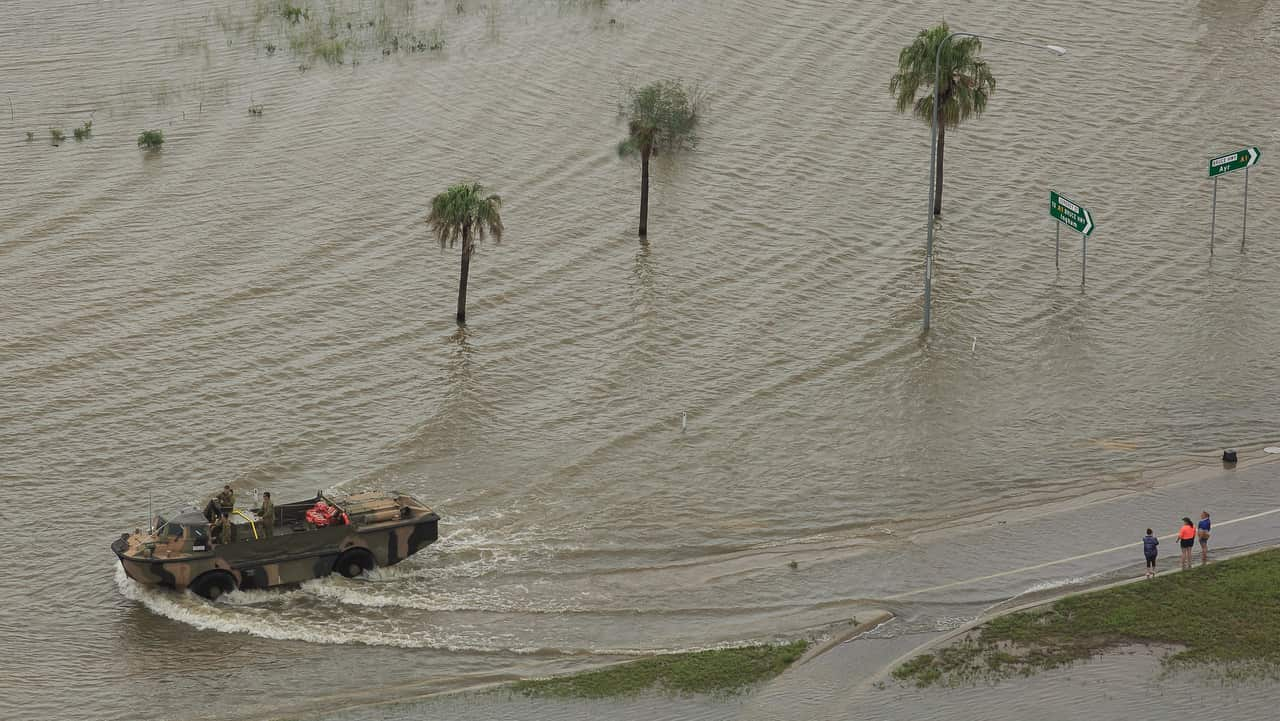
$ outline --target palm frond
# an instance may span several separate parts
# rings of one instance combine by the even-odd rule
[[[995,80],[986,61],[980,58],[981,40],[973,37],[954,38],[938,52],[939,45],[950,33],[950,27],[944,22],[934,27],[920,31],[912,43],[900,52],[898,70],[890,79],[889,90],[895,97],[895,106],[899,112],[907,112],[927,123],[932,122],[935,77],[941,75],[937,90],[939,97],[939,120],[947,127],[953,127],[973,116],[979,116],[985,111],[989,97],[995,91]]]
[[[426,221],[442,246],[452,247],[458,240],[463,243],[464,251],[469,250],[469,245],[491,234],[496,242],[501,240],[503,228],[500,213],[502,201],[497,194],[484,195],[484,186],[479,183],[464,183],[452,186],[432,199],[431,208]]]
[[[706,98],[697,86],[686,87],[677,81],[657,81],[641,88],[628,90],[628,99],[622,106],[622,114],[627,122],[628,135],[618,146],[619,157],[627,157],[637,153],[694,149],[698,142],[697,130]]]

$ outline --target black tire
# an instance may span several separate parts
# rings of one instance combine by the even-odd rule
[[[212,601],[216,601],[219,597],[238,589],[234,576],[226,571],[219,570],[208,572],[200,576],[188,588],[195,594]]]
[[[341,555],[335,564],[335,571],[348,578],[353,578],[373,569],[376,565],[376,560],[371,552],[362,548],[354,548],[348,550]]]

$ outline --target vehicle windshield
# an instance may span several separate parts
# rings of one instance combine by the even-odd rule
[[[157,538],[168,540],[179,538],[183,536],[184,527],[176,522],[167,522],[157,529],[156,534]]]

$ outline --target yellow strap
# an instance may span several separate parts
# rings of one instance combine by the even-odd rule
[[[239,509],[233,509],[232,514],[238,515],[246,520],[250,526],[255,540],[259,540],[259,536],[254,519]]]

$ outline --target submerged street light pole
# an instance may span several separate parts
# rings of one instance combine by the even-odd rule
[[[943,48],[955,37],[964,36],[987,40],[1010,43],[1049,51],[1058,56],[1066,56],[1067,50],[1059,46],[1040,44],[1017,40],[968,32],[952,32],[939,43],[935,56],[935,80],[933,94],[933,107],[931,129],[931,152],[930,159],[928,225],[926,248],[924,292],[924,330],[926,334],[930,328],[931,316],[932,256],[935,218],[934,214],[937,141],[937,130],[939,115],[940,56]]]

